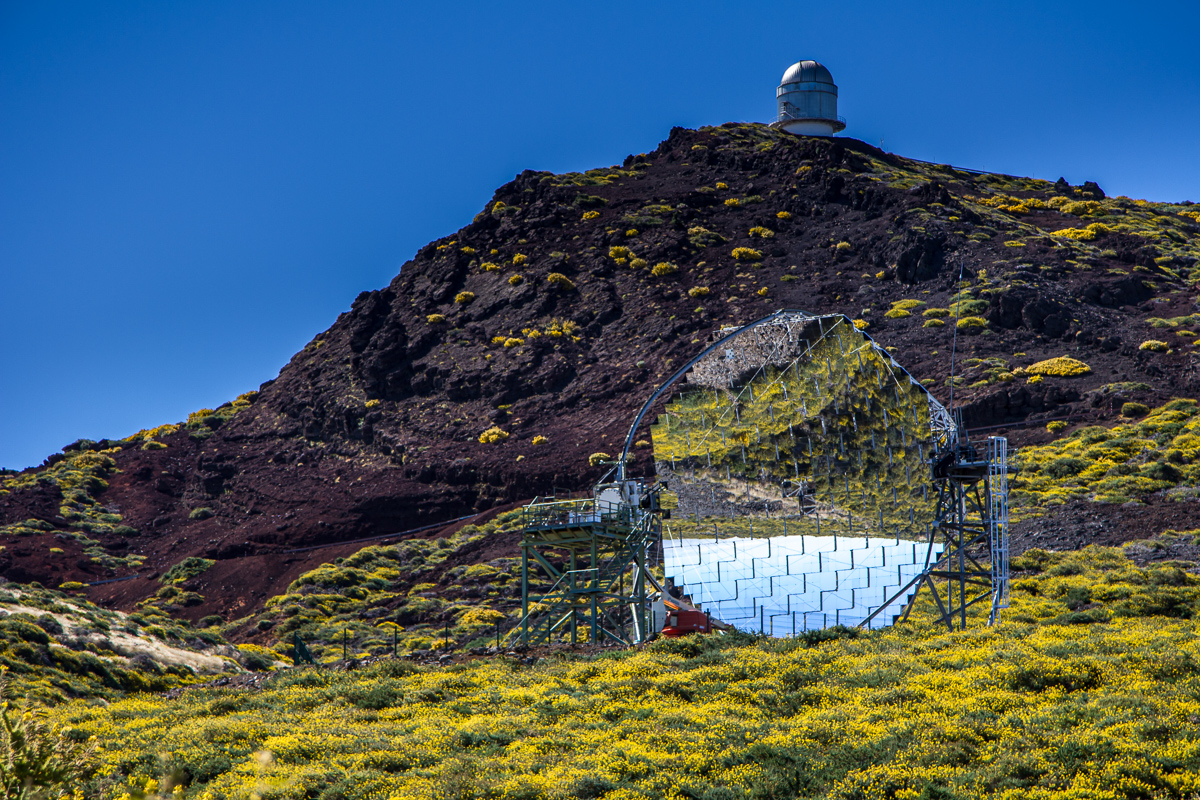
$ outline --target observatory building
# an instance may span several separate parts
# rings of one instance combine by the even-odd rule
[[[829,70],[817,62],[805,59],[796,63],[787,69],[777,89],[778,114],[775,125],[789,132],[804,135],[831,136],[846,128],[845,119],[837,115],[838,89]]]

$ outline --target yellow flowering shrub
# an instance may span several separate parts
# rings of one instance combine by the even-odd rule
[[[488,272],[499,271],[503,268],[501,266],[493,262],[484,262],[480,265],[481,271]]]
[[[552,272],[547,277],[547,282],[559,289],[563,291],[575,290],[575,284],[562,273]]]
[[[776,234],[771,230],[762,226],[756,226],[749,229],[748,236],[752,238],[757,236],[764,239],[773,238]]]
[[[916,299],[904,299],[894,302],[889,310],[884,316],[887,318],[896,319],[911,316],[912,310],[924,304],[924,302]]]
[[[942,327],[945,325],[945,321],[943,319],[935,318],[931,318],[924,321],[922,328],[931,328]]]
[[[866,330],[869,326],[869,322],[863,319],[854,319],[853,322],[854,327],[859,330]]]
[[[455,298],[455,302],[459,304],[468,304],[474,301],[475,297],[475,293],[468,291],[458,292]]]
[[[1022,215],[1027,214],[1034,209],[1046,208],[1048,203],[1038,198],[1019,198],[1002,194],[981,198],[966,195],[965,199],[1015,215]]]
[[[445,315],[438,313],[428,314],[426,318],[429,324],[439,324],[444,323],[446,319]]]
[[[737,198],[728,198],[724,201],[724,205],[730,207],[737,207],[741,205],[741,201]]]
[[[1158,340],[1146,340],[1139,345],[1139,350],[1154,352],[1165,353],[1170,351],[1169,345],[1165,342]]]
[[[519,274],[515,274],[509,277],[508,282],[510,285],[515,286],[520,285],[524,280],[523,276]]]
[[[603,452],[595,452],[589,456],[589,464],[592,466],[597,466],[611,458],[610,454]]]
[[[1050,232],[1052,236],[1074,240],[1085,241],[1094,241],[1100,234],[1112,232],[1112,228],[1102,223],[1093,223],[1083,228],[1068,228]]]
[[[509,438],[510,434],[497,426],[493,426],[482,433],[479,437],[479,442],[485,444],[490,444],[502,442]]]
[[[1057,377],[1073,377],[1091,374],[1092,370],[1090,366],[1084,362],[1071,357],[1060,356],[1037,362],[1020,370],[1017,374],[1039,375]]]
[[[600,217],[600,212],[595,210],[585,212],[582,216],[582,220],[586,221],[596,219]]]
[[[518,266],[524,264],[528,261],[528,257],[526,255],[518,253],[513,256],[512,261],[512,265]]]
[[[785,220],[791,219],[793,215],[787,211],[780,211],[775,214],[778,219]]]
[[[534,436],[531,443],[536,446],[543,445],[549,443],[548,437],[539,434]]]
[[[655,277],[663,277],[678,272],[678,267],[674,263],[666,262],[660,262],[651,269],[651,275]]]
[[[696,298],[708,296],[711,293],[709,287],[703,286],[696,286],[689,289],[688,292],[689,297]]]
[[[755,262],[759,261],[763,258],[763,254],[759,251],[751,248],[743,247],[737,247],[732,250],[731,254],[734,259],[740,261]]]
[[[628,262],[631,269],[645,269],[648,265],[648,261],[642,258],[634,257]]]
[[[466,626],[492,625],[505,619],[505,615],[501,612],[492,609],[476,607],[466,611],[459,619],[459,624]],[[464,578],[476,578],[486,576],[498,572],[494,568],[490,568],[490,572],[472,574],[472,570],[487,565],[475,565],[466,571]]]

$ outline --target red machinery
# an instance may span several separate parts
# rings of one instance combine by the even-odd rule
[[[664,626],[660,632],[663,637],[673,638],[693,633],[711,633],[713,628],[712,622],[705,612],[695,610],[673,609],[669,612]]]

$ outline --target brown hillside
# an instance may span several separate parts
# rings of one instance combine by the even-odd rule
[[[116,442],[78,443],[61,460],[10,478],[0,501],[0,526],[40,519],[0,553],[0,571],[14,581],[94,581],[137,573],[138,579],[92,587],[91,598],[129,607],[159,588],[155,576],[190,555],[216,559],[190,617],[247,614],[305,569],[356,549],[356,543],[292,553],[299,548],[395,533],[482,512],[559,488],[582,490],[599,474],[588,455],[617,452],[633,414],[657,384],[698,351],[719,326],[750,321],[782,307],[845,314],[868,321],[870,333],[946,401],[954,318],[926,328],[922,310],[950,307],[961,265],[977,303],[962,307],[979,321],[960,329],[960,400],[969,427],[1008,425],[1017,442],[1042,441],[1047,417],[1083,424],[1115,419],[1125,399],[1149,403],[1198,393],[1191,338],[1146,322],[1193,314],[1200,225],[1178,212],[1197,208],[1106,199],[1098,187],[980,174],[903,159],[854,140],[797,137],[755,124],[675,131],[657,149],[616,167],[563,176],[527,171],[499,189],[485,210],[456,234],[423,247],[386,289],[365,292],[254,397],[193,418],[179,430]],[[1090,376],[1013,381],[1014,368],[1063,354],[1088,363]],[[112,458],[79,487],[47,474],[75,463],[83,450]],[[1137,533],[1135,515],[1103,513],[1098,538],[1123,540]],[[1057,525],[1084,533],[1092,516],[1073,512]],[[1188,506],[1162,511],[1162,522],[1197,516]],[[1150,338],[1167,340],[1171,354],[1138,349]],[[888,312],[896,301],[923,301],[907,316]],[[508,438],[484,444],[480,435],[495,426]],[[634,473],[653,468],[643,448]]]

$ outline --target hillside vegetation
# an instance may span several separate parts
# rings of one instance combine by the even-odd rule
[[[1091,548],[1074,553],[1029,552],[1015,561],[1013,604],[998,627],[948,633],[921,621],[933,613],[927,602],[917,608],[914,623],[876,632],[834,629],[786,640],[712,636],[658,642],[642,649],[586,656],[563,652],[530,665],[514,659],[482,659],[440,668],[387,659],[355,672],[308,668],[279,674],[258,691],[191,689],[175,699],[143,696],[104,705],[81,701],[56,708],[55,717],[80,739],[96,735],[102,767],[90,788],[105,797],[418,798],[971,798],[1185,798],[1200,790],[1200,654],[1196,617],[1200,578],[1173,561],[1139,569],[1118,550]]]

